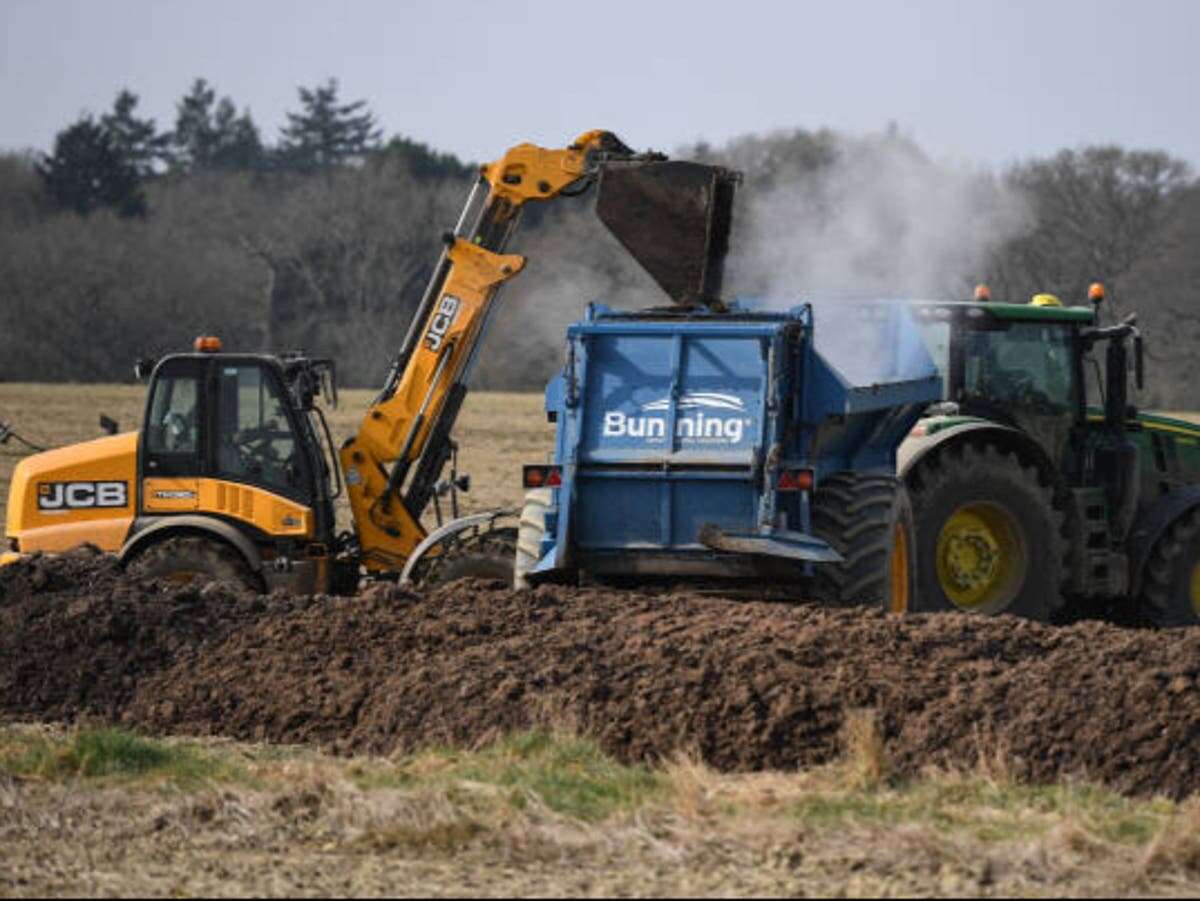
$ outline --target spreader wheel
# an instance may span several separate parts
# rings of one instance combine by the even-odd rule
[[[836,603],[857,603],[879,605],[886,610],[901,613],[910,610],[914,585],[914,539],[912,511],[904,485],[891,476],[851,473],[839,473],[822,479],[814,495],[812,511],[813,532],[828,543],[844,557],[842,564],[820,564],[818,590],[824,599]]]

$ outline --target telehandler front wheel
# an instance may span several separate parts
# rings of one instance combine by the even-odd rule
[[[1154,624],[1164,627],[1190,626],[1200,624],[1200,510],[1193,510],[1170,526],[1154,547],[1147,562],[1139,606]]]
[[[498,528],[486,531],[446,547],[442,556],[433,559],[431,569],[421,581],[425,584],[433,585],[444,584],[463,578],[471,578],[502,582],[511,586],[513,577],[513,560],[516,544],[516,531],[511,528]]]
[[[1062,603],[1065,545],[1062,534],[1063,517],[1054,507],[1051,487],[1042,484],[1036,467],[1025,465],[1014,455],[991,446],[966,444],[941,451],[921,461],[907,477],[914,508],[917,540],[917,585],[913,610],[923,612],[954,611],[990,614],[1008,613],[1045,622]]]
[[[223,542],[195,535],[185,535],[165,539],[148,547],[126,564],[127,571],[141,578],[162,580],[179,584],[202,583],[221,581],[240,583],[253,592],[261,592],[264,586],[239,552]]]
[[[906,490],[900,481],[890,476],[850,473],[839,473],[823,479],[814,495],[812,509],[812,530],[845,558],[841,564],[822,564],[819,568],[818,593],[829,602],[879,605],[888,612],[907,613],[913,604],[915,535],[912,510]]]

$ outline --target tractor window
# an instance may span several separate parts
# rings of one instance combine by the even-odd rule
[[[221,365],[218,370],[219,398],[216,448],[218,472],[222,475],[292,494],[303,486],[297,444],[280,390],[262,367],[252,364]]]
[[[151,454],[182,455],[198,455],[200,419],[198,404],[198,379],[193,375],[181,376],[166,375],[156,380],[146,431],[146,447]]]
[[[1073,407],[1074,385],[1070,333],[1062,325],[1041,323],[1012,323],[1012,327],[967,333],[966,361],[963,397],[999,407],[1025,409],[1048,414],[1065,412]]]

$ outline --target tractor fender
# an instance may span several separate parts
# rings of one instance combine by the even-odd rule
[[[1158,541],[1178,519],[1200,506],[1200,485],[1178,488],[1159,498],[1151,505],[1140,513],[1126,542],[1131,566],[1131,595],[1136,596],[1141,590],[1145,565]]]
[[[912,468],[934,450],[966,438],[991,436],[1002,449],[1015,451],[1053,479],[1055,475],[1054,466],[1043,449],[1018,429],[987,420],[974,420],[940,429],[931,435],[911,435],[902,442],[897,452],[897,475],[905,480]]]
[[[253,573],[260,573],[263,569],[261,556],[257,548],[244,533],[231,525],[215,518],[199,515],[161,517],[128,539],[120,551],[119,558],[123,565],[148,546],[173,534],[185,533],[210,535],[234,547],[245,559]]]
[[[448,538],[481,524],[507,516],[519,515],[520,511],[512,508],[498,508],[462,517],[445,524],[427,535],[425,539],[410,554],[400,575],[399,584],[404,585],[410,584],[413,570],[429,551]]]

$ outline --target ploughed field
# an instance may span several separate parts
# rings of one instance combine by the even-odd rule
[[[1200,631],[1151,632],[1086,622],[1063,628],[957,616],[890,618],[875,611],[739,601],[679,593],[624,592],[547,586],[527,594],[481,583],[462,583],[418,594],[378,587],[354,599],[237,596],[228,589],[169,588],[126,578],[110,560],[82,553],[58,559],[37,559],[0,570],[0,717],[67,721],[95,717],[159,733],[218,735],[276,742],[311,742],[339,752],[391,752],[436,743],[471,746],[548,721],[570,723],[622,761],[653,761],[687,750],[717,769],[739,771],[807,767],[833,759],[849,712],[872,710],[899,771],[915,773],[927,765],[958,767],[997,753],[1033,782],[1083,775],[1129,793],[1187,796],[1200,787]],[[458,430],[463,468],[475,477],[468,508],[520,502],[519,463],[545,458],[552,439],[537,395],[472,394]],[[92,435],[99,410],[132,427],[140,415],[140,387],[0,385],[0,413],[31,441],[62,442]],[[353,430],[370,394],[347,391],[332,424],[338,441]]]
[[[109,558],[82,551],[0,568],[0,837],[12,856],[0,869],[0,893],[218,893],[395,891],[397,881],[449,894],[542,891],[654,893],[1186,893],[1200,883],[1200,629],[1159,632],[1088,622],[1062,626],[960,616],[889,617],[877,611],[735,600],[683,592],[542,587],[527,593],[469,580],[418,593],[378,586],[355,598],[251,596],[231,586],[173,586],[129,578]],[[552,439],[537,395],[478,394],[470,396],[457,433],[474,484],[465,509],[520,502],[519,465],[546,458]],[[92,438],[98,411],[131,428],[141,416],[141,387],[0,385],[0,416],[39,444]],[[203,781],[180,796],[114,776],[85,790],[97,740],[123,749],[139,773],[145,760],[168,760],[165,780]],[[202,767],[189,749],[172,776],[173,751],[130,745],[128,733],[250,743]],[[350,434],[371,395],[348,391],[332,423],[337,440]],[[66,724],[77,736],[39,745],[38,723]],[[19,454],[11,444],[0,449],[0,493]],[[544,744],[544,733],[583,737]]]
[[[924,767],[970,768],[982,759],[1000,758],[1019,779],[1041,783],[1079,776],[1129,794],[1187,797],[1200,788],[1200,630],[1140,631],[1090,621],[1059,628],[1016,620],[947,615],[896,618],[877,611],[742,601],[679,593],[647,593],[548,586],[517,593],[497,584],[463,581],[416,594],[380,585],[355,598],[240,595],[233,586],[182,587],[131,579],[109,559],[79,552],[59,558],[32,559],[0,571],[0,718],[69,722],[96,719],[152,733],[225,736],[254,741],[314,744],[338,753],[389,753],[436,745],[472,748],[546,723],[567,724],[621,762],[654,762],[685,751],[720,771],[806,768],[830,762],[841,753],[844,726],[859,711],[871,711],[889,758],[900,775],[917,775]]]

